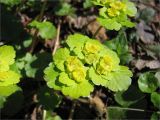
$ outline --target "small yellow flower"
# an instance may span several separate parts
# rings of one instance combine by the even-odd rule
[[[100,50],[100,46],[89,42],[86,43],[84,48],[85,52],[90,53],[96,53]]]
[[[74,80],[78,82],[83,82],[81,81],[85,80],[86,74],[85,70],[81,68],[82,69],[77,69],[72,72],[72,76]]]
[[[8,72],[0,72],[0,82],[4,82],[5,79],[9,77],[8,74]]]
[[[109,8],[107,11],[109,16],[114,17],[119,15],[120,14],[119,10],[116,9],[112,7],[113,8]]]
[[[82,65],[82,64],[78,58],[74,56],[70,56],[66,61],[66,66],[68,71],[71,72],[76,69],[83,66]]]
[[[119,1],[117,1],[110,4],[111,9],[112,8],[117,9],[115,10],[120,10],[125,11],[126,7],[126,4],[123,3]]]
[[[108,72],[112,71],[113,67],[113,59],[109,56],[108,55],[104,57],[100,60],[100,62],[97,66],[97,72],[100,74],[106,74],[106,72]]]

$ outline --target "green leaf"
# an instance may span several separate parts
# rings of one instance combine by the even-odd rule
[[[62,2],[61,4],[60,2],[60,6],[59,4],[55,10],[55,14],[59,16],[62,16],[73,15],[75,11],[75,8],[72,7],[71,4],[65,3],[67,2]]]
[[[131,84],[131,78],[129,77],[132,77],[132,73],[129,69],[128,71],[128,68],[124,66],[120,66],[120,69],[117,71],[109,73],[105,78],[108,80],[105,86],[109,88],[111,90],[116,92],[117,91],[124,91],[128,89],[128,88]]]
[[[61,70],[62,71],[66,70],[65,69],[64,66],[64,62],[67,58],[68,57],[70,56],[69,50],[66,48],[62,48],[58,49],[53,57],[54,62],[57,68]]]
[[[64,73],[66,72],[61,72],[63,73],[60,73],[59,78],[59,82],[60,82],[68,86],[72,86],[76,84],[75,81],[69,78],[68,74]]]
[[[107,8],[105,7],[101,8],[99,11],[99,15],[105,18],[109,18],[108,17],[106,13],[107,12]]]
[[[11,46],[3,45],[5,46],[1,46],[0,49],[0,59],[1,57],[0,62],[0,72],[6,71],[9,70],[9,65],[13,64],[15,60],[14,61],[15,56],[15,52],[13,47]]]
[[[37,28],[39,31],[39,35],[44,39],[53,39],[56,35],[56,29],[54,25],[50,22],[47,21],[43,22],[39,22],[35,20],[33,21],[29,24],[29,26]]]
[[[62,118],[58,115],[53,115],[53,112],[51,111],[46,111],[46,115],[45,120],[62,120]]]
[[[127,62],[127,64],[131,61],[132,57],[131,53],[129,53],[128,44],[125,32],[124,31],[120,31],[117,37],[112,40],[107,41],[104,43],[107,47],[116,52],[120,59],[121,63],[122,64],[126,64]]]
[[[117,103],[118,103],[122,106],[127,107],[133,104],[138,102],[140,100],[144,98],[144,94],[138,89],[134,86],[132,86],[134,85],[130,86],[128,90],[126,91],[117,92],[115,95],[115,99]]]
[[[160,71],[158,71],[157,73],[156,71],[155,77],[157,78],[159,86],[160,86]]]
[[[121,25],[127,27],[131,28],[134,27],[135,27],[135,23],[134,23],[129,20],[124,20],[126,21],[120,21]]]
[[[159,53],[160,49],[160,44],[156,43],[158,44],[152,45],[153,44],[147,45],[146,46],[147,50],[147,54],[151,56],[151,57],[157,55],[155,56],[160,57],[160,51]],[[153,54],[153,55],[152,56],[152,54]]]
[[[89,69],[89,76],[92,82],[96,85],[100,85],[105,86],[105,85],[107,81],[106,79],[105,79],[101,76],[97,74],[93,67]]]
[[[26,53],[26,55],[21,58],[19,58],[16,62],[16,64],[20,70],[24,77],[26,77],[26,76],[31,78],[42,79],[43,79],[43,71],[48,65],[52,60],[52,55],[46,52],[43,52],[39,53],[32,55],[30,53]]]
[[[46,87],[42,87],[38,92],[37,99],[38,97],[38,103],[43,105],[46,110],[54,110],[57,106],[58,108],[58,106],[60,103],[62,98],[55,93],[52,93],[54,92],[50,89]]]
[[[64,95],[68,95],[73,98],[76,99],[80,97],[86,97],[90,95],[90,92],[92,92],[94,88],[93,87],[89,81],[85,80],[84,81],[78,84],[76,84],[72,86],[67,86],[69,87],[65,86],[62,88],[62,92]]]
[[[13,71],[7,71],[3,72],[0,72],[0,86],[6,86],[18,83],[20,80],[20,75]]]
[[[127,8],[126,12],[127,14],[127,15],[131,16],[135,16],[137,12],[137,8],[135,7],[134,3],[130,2],[126,2]]]
[[[33,55],[29,53],[28,52],[24,58],[25,65],[24,66],[24,67],[26,74],[27,77],[34,78],[37,70],[38,70],[38,68],[34,68],[33,69],[32,64],[37,58],[35,55],[31,56]]]
[[[8,5],[12,7],[12,6],[17,5],[21,3],[21,0],[0,0],[0,4],[1,3]]]
[[[141,19],[145,21],[147,23],[148,23],[152,21],[154,17],[156,12],[153,8],[149,7],[146,7],[148,8],[144,8],[140,13],[140,17],[139,15],[140,19]]]
[[[151,100],[155,107],[158,107],[156,108],[160,109],[160,93],[154,92],[151,94]]]
[[[61,90],[61,86],[60,82],[59,85],[57,81],[56,83],[57,76],[60,74],[58,72],[54,70],[55,66],[53,63],[50,63],[48,67],[44,70],[44,75],[45,73],[44,78],[46,80],[47,84],[50,88],[54,88],[56,90]]]
[[[93,5],[92,0],[85,0],[83,3],[83,8],[88,9],[86,8],[91,8]]]
[[[155,91],[158,87],[158,81],[156,77],[155,77],[153,73],[149,72],[148,72],[141,74],[138,80],[138,85],[141,91],[147,93],[151,93]]]
[[[119,23],[114,19],[106,19],[98,17],[97,19],[99,23],[107,29],[110,30],[116,30],[116,31],[120,30],[121,26],[122,27],[120,23]]]
[[[16,85],[10,85],[8,86],[0,86],[0,96],[8,97],[9,96],[17,91],[21,91],[21,88]]]
[[[77,49],[81,50],[87,40],[88,40],[90,39],[86,36],[79,34],[75,34],[73,35],[69,35],[66,41],[66,42],[68,45],[71,51],[72,50],[76,48],[79,48]]]

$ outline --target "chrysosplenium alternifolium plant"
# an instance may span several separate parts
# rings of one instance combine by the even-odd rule
[[[95,5],[98,5],[102,7],[101,9],[100,7],[99,13],[100,17],[97,18],[98,22],[107,29],[112,30],[119,30],[122,26],[129,27],[134,27],[135,24],[131,22],[128,18],[128,16],[131,17],[135,16],[137,12],[137,10],[135,6],[132,2],[130,2],[127,0],[92,0]]]
[[[75,34],[69,36],[66,42],[67,43],[67,47],[58,49],[54,56],[53,57],[53,62],[48,65],[50,66],[46,68],[44,72],[45,74],[45,80],[47,81],[47,85],[51,88],[53,88],[56,90],[60,90],[65,95],[67,95],[73,98],[77,98],[81,96],[85,97],[90,95],[90,92],[92,92],[94,88],[93,86],[96,85],[100,85],[105,87],[113,91],[119,91],[126,90],[131,83],[131,79],[132,73],[128,68],[124,66],[120,66],[119,63],[120,61],[116,53],[102,45],[99,41],[91,39],[86,36],[84,36],[80,34]]]
[[[10,66],[16,61],[14,60],[15,56],[15,52],[13,47],[11,46],[3,45],[5,46],[1,46],[0,49],[0,88],[3,87],[9,86],[14,84],[18,83],[20,79],[20,75],[12,70],[11,71]]]

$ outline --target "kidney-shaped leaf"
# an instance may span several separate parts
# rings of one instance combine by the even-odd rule
[[[156,77],[155,77],[153,73],[149,72],[148,72],[141,74],[138,80],[138,85],[141,91],[147,93],[151,93],[155,91],[158,87],[158,81]]]

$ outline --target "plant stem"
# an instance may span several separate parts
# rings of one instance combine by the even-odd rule
[[[44,0],[44,2],[41,9],[39,16],[37,16],[36,20],[42,21],[42,19],[45,9],[47,2],[47,0]]]
[[[68,120],[72,120],[74,113],[76,105],[76,101],[73,101],[72,107],[70,112]]]
[[[46,110],[43,110],[43,120],[46,120]]]
[[[99,26],[99,27],[96,31],[93,36],[93,38],[95,38],[99,32],[101,30],[102,26]]]
[[[32,53],[33,53],[34,49],[38,43],[39,42],[37,38],[38,30],[36,30],[33,36],[33,38],[31,46],[29,52]],[[41,9],[40,13],[35,19],[38,21],[42,21],[42,19],[45,9],[47,2],[47,0],[44,0],[44,2]]]
[[[107,107],[113,109],[113,108],[117,108],[123,110],[138,111],[141,112],[151,112],[151,113],[155,111],[146,110],[134,108],[130,108],[118,107]],[[160,112],[158,111],[157,113],[159,114]]]
[[[59,38],[60,34],[61,24],[59,22],[57,30],[57,35],[54,47],[52,54],[53,55],[54,55],[59,45]]]

